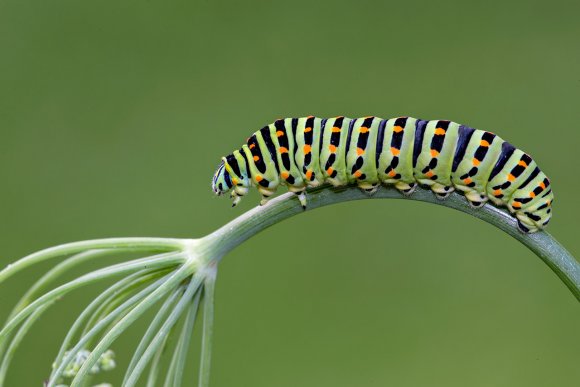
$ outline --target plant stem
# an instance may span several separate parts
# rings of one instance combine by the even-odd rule
[[[185,292],[173,309],[166,320],[156,334],[138,360],[126,381],[122,384],[128,387],[132,387],[136,385],[141,374],[151,359],[160,347],[161,349],[166,338],[191,301],[201,284],[201,277],[194,275],[187,287]]]
[[[124,386],[138,362],[149,345],[154,336],[159,330],[161,324],[165,321],[167,316],[174,307],[178,299],[182,294],[185,286],[181,285],[168,297],[166,299],[163,303],[150,324],[133,354],[132,358],[127,366],[124,378],[122,384]]]
[[[127,287],[133,286],[136,283],[141,284],[149,281],[159,279],[157,278],[163,274],[156,272],[150,273],[147,271],[140,271],[130,275],[114,284],[104,291],[83,310],[68,331],[62,343],[59,351],[55,359],[55,363],[58,367],[62,363],[65,352],[68,350],[76,333],[85,320],[101,305],[106,305],[108,300],[112,294]],[[51,374],[51,379],[56,372],[57,367],[55,367]],[[85,336],[87,332],[82,332],[81,337]]]
[[[51,304],[48,303],[36,309],[25,321],[21,326],[8,347],[5,354],[0,367],[0,386],[3,386],[4,384],[9,365],[16,350],[20,344],[24,337],[28,332],[31,327],[42,314],[45,310],[49,308]]]
[[[48,259],[95,249],[121,249],[124,251],[164,251],[181,250],[184,244],[183,240],[166,238],[144,238],[112,238],[82,241],[64,244],[42,250],[29,255],[13,263],[6,266],[0,273],[0,283],[2,283],[5,279],[30,266]]]
[[[113,328],[106,333],[88,357],[72,381],[70,387],[78,387],[91,368],[97,362],[99,357],[116,339],[120,335],[144,313],[163,297],[177,286],[183,280],[194,272],[195,268],[188,264],[185,264],[172,273],[169,278],[165,280],[138,305],[124,316]]]
[[[288,193],[271,200],[267,205],[252,209],[216,231],[201,239],[139,238],[113,238],[71,243],[54,247],[29,255],[0,271],[0,283],[8,277],[33,264],[52,258],[75,254],[45,274],[21,300],[0,332],[0,386],[16,347],[35,320],[53,303],[72,290],[104,279],[127,274],[126,278],[111,286],[86,308],[75,322],[57,356],[57,366],[51,375],[48,386],[53,387],[75,355],[102,332],[102,337],[72,380],[71,387],[79,387],[86,383],[89,372],[109,346],[140,317],[162,299],[173,293],[162,307],[144,336],[127,370],[125,384],[129,386],[136,385],[149,362],[153,360],[147,386],[155,385],[168,335],[175,327],[182,315],[188,313],[165,380],[166,385],[178,386],[181,382],[187,351],[201,296],[204,302],[201,355],[198,387],[208,387],[209,383],[213,329],[215,281],[218,263],[223,256],[254,235],[274,224],[304,211],[294,194]],[[354,200],[386,198],[423,201],[452,208],[470,214],[495,226],[522,243],[542,259],[568,287],[580,302],[580,263],[546,231],[526,235],[518,230],[515,218],[506,210],[488,204],[478,209],[471,207],[462,195],[454,192],[445,200],[440,200],[429,190],[419,188],[410,196],[404,196],[392,187],[381,187],[373,196],[353,186],[337,188],[323,186],[308,190],[308,211],[327,205]],[[129,251],[163,252],[163,253],[110,266],[88,273],[53,289],[35,299],[48,284],[67,270],[83,262],[104,255]],[[79,328],[88,318],[87,331],[83,333],[74,347],[64,354]],[[10,343],[6,357],[2,357],[12,331],[22,322],[21,328]],[[143,283],[147,286],[133,294]],[[182,286],[188,288],[182,296]]]
[[[79,253],[71,257],[55,266],[41,277],[22,297],[12,311],[8,318],[9,321],[12,318],[27,305],[49,284],[65,272],[86,261],[103,256],[113,254],[113,252],[109,250],[90,250],[85,252]]]
[[[213,337],[214,300],[215,288],[215,281],[217,268],[216,264],[206,268],[206,271],[203,293],[203,316],[202,339],[202,344],[198,387],[208,387],[210,378],[211,352]]]
[[[158,349],[152,362],[149,372],[146,387],[156,387],[159,371],[161,367],[161,359],[165,351],[169,337],[170,336],[166,336],[162,345]]]
[[[48,382],[47,387],[51,387],[55,385],[56,381],[61,377],[66,367],[73,359],[76,354],[85,347],[88,342],[108,325],[114,319],[121,315],[127,315],[126,311],[130,309],[133,310],[142,306],[144,303],[143,299],[149,296],[157,290],[165,281],[173,276],[172,274],[167,274],[166,276],[158,280],[145,288],[118,307],[107,316],[100,321],[88,332],[80,338],[73,348],[68,351],[68,353],[60,362],[56,363],[57,367],[52,372]],[[99,357],[108,347],[107,347],[98,354]]]
[[[136,271],[139,269],[156,268],[162,268],[183,262],[183,259],[179,253],[167,253],[151,257],[139,259],[111,266],[91,272],[56,288],[40,297],[26,307],[12,318],[4,327],[0,332],[0,346],[10,332],[19,323],[36,309],[46,303],[56,299],[77,288],[114,276]]]
[[[200,300],[201,292],[197,292],[189,307],[189,310],[182,328],[182,330],[173,354],[169,369],[166,376],[164,387],[181,387],[183,380],[183,373],[185,368],[188,351],[190,345],[191,337],[193,333]]]
[[[490,223],[522,243],[531,250],[545,262],[567,286],[575,297],[580,301],[580,263],[560,244],[548,233],[544,231],[528,234],[524,234],[517,229],[515,218],[506,210],[487,204],[480,208],[474,208],[469,205],[463,195],[454,192],[445,200],[438,199],[431,191],[419,188],[410,196],[404,196],[392,187],[382,187],[372,196],[356,187],[345,187],[335,188],[327,186],[322,186],[308,191],[308,211],[327,205],[354,200],[371,199],[397,199],[422,201],[444,206],[464,212]],[[213,245],[214,259],[219,261],[227,253],[254,235],[270,226],[290,217],[303,212],[297,198],[293,198],[291,192],[280,196],[268,202],[265,206],[257,207],[245,213],[201,240],[200,243]]]

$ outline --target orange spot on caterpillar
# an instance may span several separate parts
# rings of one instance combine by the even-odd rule
[[[507,178],[509,180],[507,181],[513,182],[515,180],[515,176],[510,173]]]
[[[425,176],[429,177],[430,179],[434,174],[431,170],[429,171],[426,173],[425,172]]]
[[[369,132],[369,128],[364,126],[361,126],[359,130],[360,133],[367,133]]]
[[[357,151],[356,149],[357,155],[359,155],[359,156],[363,154],[364,154],[364,149],[360,148],[357,147]]]
[[[336,126],[332,128],[332,132],[337,133],[341,131],[341,128],[340,127],[336,127]]]
[[[311,180],[312,175],[313,171],[311,170],[307,170],[306,174],[305,175],[309,181],[310,180]]]
[[[525,162],[526,161],[520,160],[518,163],[518,165],[523,166],[525,168],[529,165]]]
[[[480,146],[485,147],[489,147],[490,143],[489,142],[485,140],[481,140],[480,142]]]
[[[256,182],[259,182],[263,180],[263,177],[260,175],[256,175],[255,178]]]
[[[393,155],[398,156],[400,154],[400,150],[394,147],[391,147],[390,150]]]
[[[394,126],[393,129],[393,131],[396,133],[402,132],[404,129],[403,127],[396,125],[398,126]]]
[[[253,143],[249,145],[249,149],[254,149],[256,145]]]
[[[494,190],[493,193],[494,196],[498,196],[502,194],[502,193],[501,189],[496,189],[498,190]]]
[[[283,172],[282,171],[280,175],[283,179],[287,179],[290,176],[288,172],[284,171]]]
[[[430,153],[433,158],[437,157],[439,154],[439,152],[437,150],[433,149],[431,149]]]
[[[329,144],[329,151],[332,153],[336,152],[337,148],[336,146],[331,144],[330,146]]]
[[[279,129],[276,133],[277,137],[280,137],[284,135],[284,132],[280,130]]]
[[[260,160],[260,157],[256,155],[253,157],[253,160],[257,162],[258,161]]]
[[[288,153],[288,149],[285,147],[280,147],[279,150],[280,153],[285,154],[283,153]]]
[[[334,171],[335,170],[331,167],[329,167],[326,171],[327,175],[330,175],[328,176],[332,175],[332,174]]]
[[[536,195],[533,191],[529,193],[529,196],[532,198],[534,198]]]
[[[477,158],[473,158],[472,161],[472,162],[474,166],[478,166],[480,163],[480,162]]]
[[[436,130],[434,132],[435,135],[445,135],[446,131],[445,129],[441,128],[436,128]]]
[[[312,127],[306,127],[304,130],[305,133],[312,131]]]
[[[233,185],[237,185],[238,183],[238,179],[236,178],[232,178],[232,181]]]
[[[512,205],[513,208],[521,208],[521,203],[517,202],[514,202]]]
[[[363,173],[359,170],[358,170],[354,172],[353,175],[353,176],[357,178],[361,176],[362,174]]]
[[[471,178],[467,177],[469,178],[464,179],[463,181],[465,184],[469,184],[473,182]]]
[[[391,170],[388,174],[388,176],[392,177],[396,176],[396,172],[393,170]]]
[[[309,119],[314,118],[314,116],[310,115],[306,117]]]
[[[546,186],[543,181],[539,183],[539,185],[542,189],[543,191],[546,187]]]
[[[311,146],[309,145],[304,145],[303,150],[304,154],[307,154],[311,152]]]

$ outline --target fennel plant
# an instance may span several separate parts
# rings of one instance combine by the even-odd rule
[[[34,264],[54,258],[64,259],[42,276],[22,297],[13,309],[0,333],[0,386],[4,385],[11,361],[22,339],[46,310],[66,294],[90,284],[112,278],[118,280],[90,302],[70,327],[55,357],[54,365],[45,385],[51,387],[66,385],[77,387],[86,386],[92,374],[107,371],[115,366],[113,347],[115,340],[129,329],[138,318],[155,307],[156,313],[133,353],[131,361],[126,365],[123,386],[148,385],[180,386],[187,361],[186,357],[198,314],[202,314],[201,322],[202,341],[198,385],[204,387],[209,386],[215,282],[218,264],[227,253],[260,231],[284,219],[304,211],[293,194],[288,193],[271,200],[267,205],[254,208],[207,236],[195,239],[149,238],[116,238],[91,240],[60,245],[31,254],[9,265],[0,272],[0,282]],[[410,197],[403,196],[395,189],[382,187],[371,196],[355,187],[334,188],[325,186],[308,190],[308,210],[339,202],[354,200],[392,198],[424,201],[460,210],[492,224],[524,244],[546,263],[565,284],[576,298],[580,301],[580,263],[546,231],[523,235],[517,228],[515,220],[507,211],[487,204],[481,209],[471,208],[460,194],[454,193],[444,201],[436,198],[432,192],[420,188]],[[89,272],[59,286],[51,288],[52,283],[69,270],[89,261],[129,252],[140,253],[141,257]],[[181,326],[177,342],[172,350],[169,366],[162,370],[161,360],[168,344],[168,338],[180,321]]]

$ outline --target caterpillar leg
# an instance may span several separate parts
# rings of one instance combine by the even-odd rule
[[[539,229],[533,221],[529,219],[526,215],[520,212],[516,212],[517,223],[518,229],[524,233],[532,233],[538,231]]]
[[[417,183],[406,183],[401,181],[394,183],[395,188],[401,192],[403,194],[407,196],[411,195],[415,190],[417,186]]]
[[[248,188],[244,187],[237,187],[239,186],[235,187],[233,191],[231,192],[230,197],[233,201],[232,206],[233,207],[237,206],[243,197],[247,194],[248,190]]]
[[[447,198],[454,190],[454,187],[450,186],[446,186],[438,183],[436,183],[431,186],[432,191],[436,194],[436,198],[443,200]]]
[[[259,191],[262,197],[260,204],[262,206],[266,204],[271,197],[272,196],[274,195],[276,190],[274,189],[270,189],[262,187],[258,187],[258,191]]]
[[[297,196],[304,210],[305,208],[306,210],[306,202],[307,204],[305,192],[306,188],[306,185],[288,185],[288,190],[293,193]]]
[[[518,219],[517,222],[517,226],[519,231],[525,234],[530,233],[530,229],[526,226]]]
[[[345,182],[341,181],[340,179],[328,178],[326,182],[329,183],[334,187],[340,187],[345,185]]]
[[[470,206],[474,208],[481,208],[488,200],[487,196],[483,194],[481,194],[476,191],[467,191],[469,192],[465,192],[465,196]]]
[[[304,210],[306,209],[307,201],[305,191],[297,191],[293,193],[298,197],[298,198]]]
[[[363,183],[359,183],[358,186],[363,191],[371,196],[375,194],[379,188],[380,186],[380,184],[373,184]]]
[[[230,198],[232,199],[232,207],[236,207],[238,205],[242,198],[242,195],[238,195],[235,191],[230,194]]]

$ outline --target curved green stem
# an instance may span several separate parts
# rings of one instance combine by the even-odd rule
[[[26,306],[42,291],[54,280],[67,271],[89,260],[112,254],[112,251],[108,250],[89,250],[72,256],[55,266],[41,277],[22,297],[12,311],[7,320],[9,320],[13,317]]]
[[[7,349],[1,364],[0,367],[0,386],[3,386],[5,381],[6,375],[8,371],[9,366],[16,350],[20,344],[24,337],[32,326],[44,312],[47,309],[52,305],[49,303],[41,306],[34,311],[25,321],[17,332]]]
[[[134,286],[136,284],[140,285],[151,280],[156,280],[165,273],[161,272],[152,272],[144,270],[132,274],[119,281],[111,286],[103,292],[84,309],[74,322],[68,331],[62,343],[59,351],[55,359],[55,364],[60,365],[75,335],[85,320],[101,305],[107,305],[107,300],[118,291],[123,291],[125,288]],[[51,373],[51,379],[56,371],[56,366]],[[81,337],[85,336],[87,332],[82,332]],[[90,343],[89,339],[86,344]]]
[[[70,387],[79,387],[80,384],[97,361],[100,355],[130,326],[144,313],[169,292],[175,289],[178,284],[195,271],[195,267],[189,264],[185,264],[176,270],[152,292],[137,306],[129,312],[110,330],[106,333],[88,357],[72,381]]]
[[[156,353],[158,349],[162,347],[166,338],[191,301],[195,294],[199,289],[202,279],[200,276],[194,275],[187,287],[185,292],[181,298],[177,303],[155,336],[148,345],[146,349],[141,355],[126,381],[123,384],[124,386],[133,387],[137,384],[138,380],[146,366]]]
[[[52,372],[46,387],[53,387],[62,375],[66,367],[73,359],[76,354],[85,347],[88,342],[96,335],[104,329],[109,323],[120,315],[126,315],[137,308],[142,308],[147,305],[143,300],[158,290],[164,283],[168,279],[174,276],[173,274],[167,274],[166,276],[158,280],[146,287],[126,301],[98,323],[88,332],[80,338],[73,348],[72,347],[64,357],[56,364],[56,368]],[[107,348],[101,350],[96,356],[99,357]],[[94,350],[91,355],[95,352]]]
[[[149,345],[154,336],[158,331],[162,323],[163,323],[180,296],[181,296],[184,290],[184,285],[181,285],[165,300],[150,324],[133,354],[128,366],[127,366],[122,384],[124,386],[145,351]]]
[[[322,186],[308,191],[308,211],[328,205],[346,201],[368,199],[392,199],[415,200],[441,205],[464,212],[490,223],[522,243],[542,259],[568,287],[576,298],[580,301],[580,263],[560,244],[548,233],[544,231],[528,234],[524,234],[517,229],[515,218],[506,210],[487,204],[481,208],[474,208],[469,205],[463,195],[454,192],[445,200],[438,199],[431,191],[419,188],[410,196],[404,196],[395,189],[390,187],[382,187],[372,196],[356,187],[345,187],[337,188]],[[214,259],[219,260],[227,253],[255,234],[274,224],[304,211],[296,198],[292,198],[293,194],[288,193],[274,199],[264,206],[255,208],[245,213],[206,237],[201,242],[213,245]]]
[[[86,382],[88,374],[105,350],[139,318],[159,301],[185,284],[186,279],[190,278],[188,294],[175,304],[175,312],[162,311],[138,348],[127,372],[126,384],[135,385],[149,361],[153,360],[147,385],[155,385],[160,365],[159,361],[169,333],[187,308],[191,308],[181,336],[184,342],[179,343],[172,359],[166,384],[179,385],[185,362],[190,334],[187,329],[193,326],[200,299],[201,291],[194,292],[193,288],[203,283],[203,300],[204,304],[201,360],[198,386],[208,387],[212,334],[214,285],[217,265],[223,256],[254,235],[272,225],[304,211],[296,197],[290,192],[272,200],[267,205],[250,210],[216,231],[201,239],[139,238],[115,238],[71,243],[44,250],[30,255],[0,271],[0,282],[24,268],[50,258],[77,254],[58,265],[41,278],[19,303],[0,333],[0,356],[13,330],[23,323],[11,344],[0,368],[0,379],[4,374],[13,352],[32,324],[46,308],[70,291],[91,283],[115,276],[130,275],[127,279],[111,287],[91,304],[75,323],[57,357],[61,359],[49,382],[53,387],[74,354],[104,330],[103,335],[72,381],[71,387],[80,387]],[[353,186],[337,188],[324,186],[308,190],[308,211],[331,204],[354,200],[385,198],[422,201],[444,206],[464,212],[490,223],[522,243],[542,259],[568,287],[576,298],[580,301],[580,263],[546,231],[525,235],[517,229],[515,218],[507,211],[488,204],[478,209],[471,207],[462,194],[454,193],[445,200],[440,200],[429,190],[419,188],[409,198],[393,188],[381,187],[373,196]],[[35,299],[52,280],[68,269],[91,258],[119,251],[169,252],[110,266],[84,275],[54,289]],[[80,324],[93,312],[96,319],[104,313],[106,317],[93,324],[89,319],[88,330],[65,357],[64,352]],[[156,281],[133,295],[134,286],[124,290],[125,283],[138,285],[151,281]],[[144,274],[153,272],[164,276],[160,280],[156,274]]]
[[[165,380],[164,387],[181,387],[183,380],[183,375],[186,364],[187,355],[197,316],[199,306],[200,298],[202,292],[197,292],[193,300],[190,304],[189,308],[183,327],[173,354],[171,362]]]
[[[217,267],[214,265],[208,268],[208,272],[205,277],[203,299],[204,304],[203,309],[202,347],[201,352],[198,387],[209,387],[210,376],[211,354],[213,335],[214,304],[215,284],[215,280],[217,272]]]
[[[43,261],[49,259],[90,250],[103,249],[120,249],[123,251],[165,251],[180,250],[183,246],[183,240],[167,238],[137,238],[111,238],[83,241],[64,244],[39,251],[29,255],[11,264],[7,265],[4,269],[0,271],[0,284],[9,277],[22,270],[32,265]]]
[[[169,339],[169,335],[165,337],[164,341],[157,351],[152,362],[147,379],[146,387],[156,387],[157,383],[158,376],[161,368],[161,360],[166,349]]]
[[[13,329],[37,308],[48,302],[55,300],[63,296],[69,292],[83,286],[111,277],[133,272],[139,269],[156,268],[164,268],[184,262],[181,253],[166,253],[148,258],[143,258],[111,266],[91,272],[56,288],[40,297],[17,313],[3,328],[0,332],[0,346]]]

